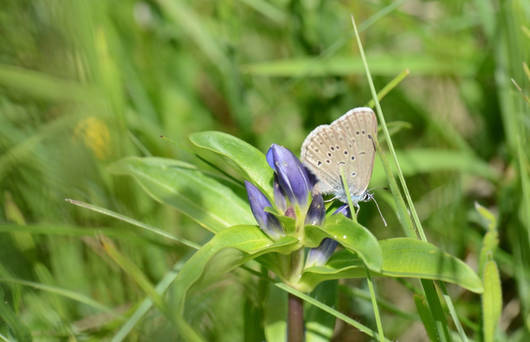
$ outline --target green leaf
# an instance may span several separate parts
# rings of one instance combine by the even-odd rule
[[[380,272],[376,272],[373,276],[381,276],[415,278],[440,280],[456,284],[473,292],[479,293],[483,291],[482,282],[470,267],[456,258],[444,252],[432,244],[409,238],[395,238],[378,241],[381,246],[383,261]],[[330,279],[353,278],[365,278],[365,271],[362,260],[357,255],[353,255],[347,251],[339,251],[332,256],[326,265],[322,266],[310,267],[304,271],[301,281],[307,288],[312,288],[322,281]]]
[[[250,144],[231,135],[225,133],[214,131],[194,133],[189,137],[190,141],[196,146],[200,148],[217,154],[221,156],[226,160],[230,161],[240,172],[242,178],[249,180],[258,186],[270,196],[272,196],[272,186],[273,170],[269,167],[264,154]]]
[[[491,342],[495,340],[495,332],[498,325],[502,310],[502,293],[499,272],[496,264],[493,260],[489,260],[485,265],[483,273],[484,291],[482,298],[483,321],[484,341],[487,342]]]
[[[358,255],[369,269],[377,272],[381,270],[382,258],[381,249],[377,240],[370,231],[358,223],[351,220],[341,215],[335,215],[326,219],[326,221],[323,227],[313,226],[306,226],[305,231],[306,235],[304,244],[309,247],[317,247],[324,237],[328,237],[338,241],[342,246]]]
[[[187,293],[190,287],[200,281],[202,285],[211,282],[213,277],[218,277],[251,259],[255,258],[262,254],[267,253],[276,252],[284,254],[288,253],[300,247],[297,238],[286,236],[276,241],[272,240],[261,231],[258,226],[243,225],[231,227],[218,233],[207,243],[200,249],[185,263],[175,282],[177,297],[177,306],[181,314],[184,310],[184,306]]]
[[[240,225],[219,232],[196,252],[183,266],[175,281],[174,296],[175,301],[172,306],[176,311],[176,322],[183,334],[197,338],[197,334],[185,320],[183,316],[187,295],[192,286],[204,286],[212,282],[225,273],[260,255],[273,252],[287,254],[300,247],[298,240],[293,237],[286,236],[274,241],[262,232],[258,226]]]
[[[474,271],[466,264],[460,260],[444,252],[437,247],[429,243],[409,238],[396,238],[380,241],[383,252],[383,265],[381,274],[385,276],[400,277],[407,277],[427,279],[440,280],[456,284],[473,292],[480,293],[483,291],[482,283]]]
[[[496,228],[497,222],[495,215],[483,206],[476,202],[475,204],[475,208],[480,215],[485,221],[487,231],[482,241],[482,245],[479,256],[479,268],[480,272],[483,272],[485,265],[492,257],[495,253],[499,242],[498,233]]]
[[[180,161],[153,157],[143,158],[132,157],[123,159],[112,165],[110,169],[113,173],[133,176],[148,194],[158,201],[173,206],[196,221],[207,229],[215,233],[231,226],[245,224],[254,224],[255,220],[250,211],[249,205],[239,197],[228,187],[205,175],[194,166]]]

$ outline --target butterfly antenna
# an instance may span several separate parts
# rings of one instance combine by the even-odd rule
[[[387,223],[381,211],[377,201],[376,200],[374,196],[372,196],[372,199],[376,205],[378,211],[383,222],[385,227],[387,227]]]

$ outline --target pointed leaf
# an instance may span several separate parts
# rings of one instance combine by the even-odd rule
[[[207,229],[215,233],[231,226],[243,224],[255,224],[255,220],[250,211],[249,205],[228,187],[205,175],[194,166],[180,161],[153,157],[145,158],[130,157],[121,160],[111,166],[110,170],[116,174],[124,174],[133,176],[148,194],[156,200],[174,207],[189,216]]]
[[[335,240],[345,248],[357,254],[363,261],[368,268],[376,272],[380,271],[383,260],[380,246],[377,240],[372,233],[361,225],[341,215],[337,215],[327,218],[324,227],[312,226],[306,226],[305,245],[309,247],[317,247],[323,238],[328,237]]]
[[[240,226],[235,226],[217,233],[214,237],[193,255],[184,265],[175,282],[177,297],[177,304],[180,312],[183,312],[186,295],[191,286],[200,280],[202,284],[208,283],[213,276],[217,277],[244,263],[249,260],[257,257],[261,254],[275,252],[286,254],[299,247],[298,240],[292,237],[286,236],[276,241],[271,240],[268,236],[263,233],[258,226],[242,225]]]
[[[272,186],[273,171],[268,165],[264,154],[254,147],[246,142],[226,133],[210,131],[192,134],[189,138],[192,143],[199,148],[213,152],[229,160],[239,168],[242,178],[249,180],[258,185],[271,199],[273,191]]]
[[[483,323],[484,339],[485,342],[495,341],[495,332],[497,328],[502,310],[502,293],[499,272],[495,261],[489,260],[485,265],[483,273],[484,291],[482,298]]]
[[[381,241],[380,242],[383,251],[383,260],[382,275],[396,277],[407,277],[440,280],[456,284],[473,292],[480,293],[483,291],[482,282],[473,270],[466,264],[460,260],[444,252],[437,247],[429,243],[409,238],[397,238]]]
[[[381,247],[383,259],[381,270],[373,275],[382,276],[440,280],[456,284],[473,292],[479,293],[483,291],[482,282],[470,267],[458,259],[444,252],[435,246],[415,239],[405,238],[397,238],[379,241]],[[339,251],[334,254],[326,265],[306,269],[300,282],[306,289],[312,289],[319,283],[327,279],[360,278],[366,277],[362,260],[358,256],[346,251]]]

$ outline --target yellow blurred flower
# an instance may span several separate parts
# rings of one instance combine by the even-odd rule
[[[75,136],[83,140],[84,144],[91,150],[98,159],[103,160],[110,155],[110,133],[106,124],[101,120],[95,117],[88,117],[78,123],[75,129]]]

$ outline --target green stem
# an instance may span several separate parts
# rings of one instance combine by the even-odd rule
[[[305,256],[304,252],[304,248],[301,248],[291,253],[290,258],[290,263],[289,282],[294,285],[295,284],[299,281],[303,270],[304,264],[304,256]]]
[[[392,90],[400,83],[402,82],[404,78],[408,76],[410,74],[410,70],[408,68],[404,70],[393,79],[382,89],[377,93],[377,97],[379,101],[381,100]],[[367,107],[373,108],[375,103],[373,99],[372,99],[366,104],[366,108]]]
[[[380,342],[385,341],[384,333],[381,320],[375,292],[373,284],[370,275],[369,271],[366,267],[367,280],[373,309],[377,327],[378,333],[378,338]],[[355,209],[352,201],[349,187],[346,181],[346,178],[344,174],[344,170],[341,166],[340,170],[342,182],[346,195],[348,204],[351,214],[352,220],[357,221],[355,213]]]
[[[371,300],[377,327],[378,331],[378,333],[379,341],[383,342],[384,340],[383,329],[379,311],[378,306],[377,300],[373,283],[371,277],[370,272],[367,267],[366,269],[367,281],[369,289]]]

